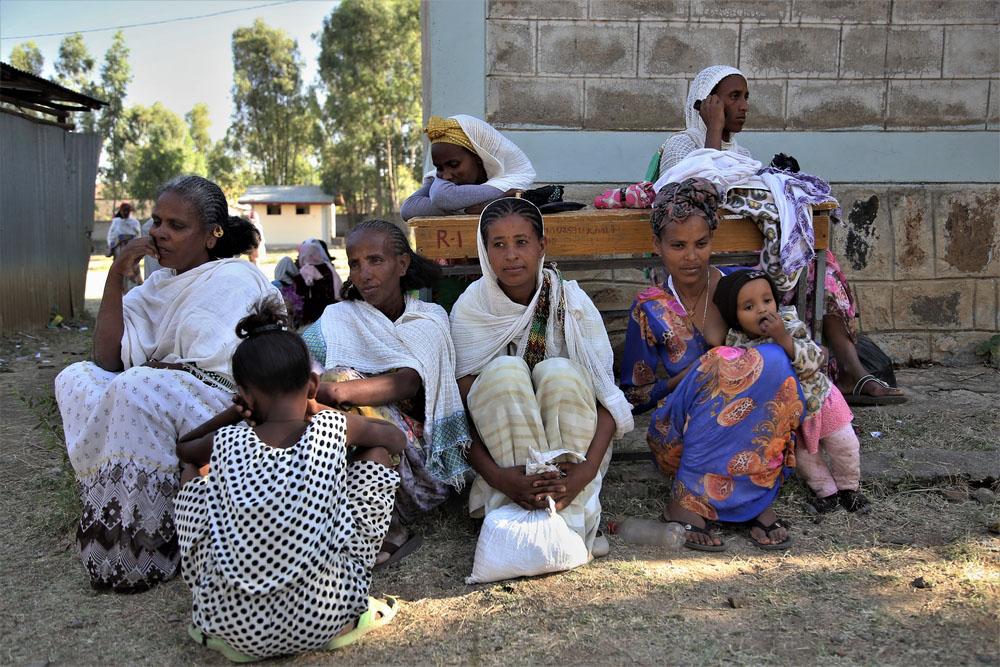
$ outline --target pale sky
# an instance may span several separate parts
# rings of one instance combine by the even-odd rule
[[[297,42],[305,65],[304,82],[313,82],[316,76],[319,47],[313,36],[321,31],[323,20],[337,4],[337,0],[298,0],[275,6],[261,7],[277,0],[0,0],[0,59],[7,63],[12,47],[29,39],[18,36],[78,31],[200,15],[235,9],[244,10],[224,15],[158,25],[123,29],[133,76],[128,92],[127,104],[150,105],[158,101],[181,116],[201,101],[209,106],[211,121],[210,133],[214,141],[225,135],[232,109],[232,75],[231,37],[235,28],[251,25],[258,16],[271,26],[283,29]],[[115,30],[83,33],[84,40],[95,61],[95,80]],[[45,59],[44,77],[54,76],[54,66],[62,36],[30,37],[39,47]]]

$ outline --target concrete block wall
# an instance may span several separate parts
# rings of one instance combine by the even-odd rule
[[[686,94],[693,75],[709,64],[732,64],[748,74],[751,100],[749,119],[739,141],[765,163],[776,151],[796,155],[805,170],[829,181],[845,212],[845,225],[834,232],[834,249],[859,298],[862,329],[874,336],[899,361],[971,361],[976,343],[998,333],[1000,256],[1000,0],[512,0],[421,0],[424,19],[425,115],[467,113],[488,119],[525,150],[534,163],[540,182],[566,184],[566,199],[587,202],[603,190],[639,180],[654,150],[671,132],[682,129]],[[608,270],[574,275],[604,310],[625,309],[648,280],[641,271]],[[626,321],[607,321],[613,342],[620,347]]]
[[[995,0],[641,0],[488,0],[486,10],[486,110],[489,121],[507,129],[550,127],[596,130],[682,130],[683,104],[690,79],[708,63],[733,64],[748,74],[751,92],[750,130],[916,130],[983,130],[997,127],[1000,86],[1000,3]]]
[[[485,110],[488,121],[523,138],[548,131],[583,138],[603,132],[661,133],[659,141],[683,126],[683,106],[691,78],[707,64],[733,64],[749,75],[751,102],[747,131],[807,134],[836,152],[839,133],[874,137],[888,132],[901,143],[932,130],[955,136],[1000,129],[1000,0],[553,0],[485,0]],[[986,183],[917,181],[886,172],[863,180],[831,183],[845,213],[843,226],[835,231],[834,251],[855,290],[861,312],[860,325],[898,361],[969,362],[976,344],[1000,331],[1000,188]],[[640,271],[608,271],[574,275],[602,309],[623,309],[649,280]],[[610,184],[575,182],[568,187],[567,198],[586,202]],[[608,321],[613,342],[620,347],[626,321]],[[999,155],[984,162],[995,173]],[[812,156],[797,155],[807,168]]]

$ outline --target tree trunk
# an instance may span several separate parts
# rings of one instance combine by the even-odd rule
[[[389,186],[390,212],[394,212],[399,210],[398,201],[397,188],[394,167],[392,140],[392,135],[386,127],[385,142],[385,146],[387,166],[387,178]]]

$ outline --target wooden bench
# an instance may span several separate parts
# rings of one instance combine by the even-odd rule
[[[652,234],[649,221],[651,209],[630,209],[598,210],[587,209],[543,216],[548,244],[546,261],[556,263],[561,270],[587,270],[617,268],[650,268],[660,264],[652,254]],[[476,238],[479,216],[463,215],[442,217],[420,217],[409,219],[411,243],[416,252],[431,259],[456,260],[455,264],[443,268],[444,275],[480,275]],[[753,220],[720,209],[720,224],[714,235],[712,263],[726,265],[756,265],[764,238]],[[837,206],[833,202],[812,207],[818,276],[825,275],[825,251],[830,245],[830,212]],[[818,280],[815,307],[815,322],[821,322],[825,307],[824,280]],[[806,282],[804,274],[798,283],[797,305],[800,317],[804,316],[806,304]],[[627,311],[605,311],[604,316],[625,315]],[[821,342],[821,326],[815,326],[816,342]]]

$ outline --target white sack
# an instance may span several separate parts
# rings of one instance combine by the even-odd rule
[[[556,511],[554,502],[550,497],[548,509],[526,510],[513,503],[505,505],[489,513],[485,518],[478,540],[472,575],[465,580],[467,584],[484,583],[573,569],[588,562],[591,558],[581,536],[569,528],[565,521]]]

